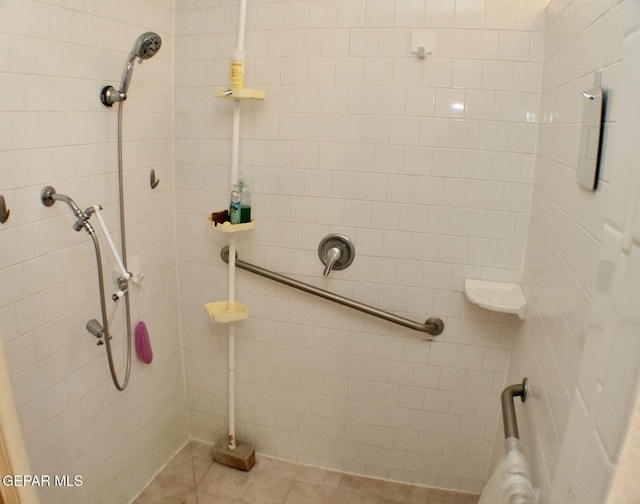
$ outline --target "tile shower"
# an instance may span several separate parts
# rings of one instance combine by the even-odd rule
[[[258,2],[248,6],[246,84],[266,89],[266,101],[242,105],[240,161],[252,184],[256,230],[238,239],[238,258],[418,321],[432,315],[447,317],[447,332],[434,343],[424,343],[420,335],[238,271],[237,296],[250,310],[250,319],[238,326],[238,438],[251,441],[265,454],[313,465],[394,480],[478,492],[485,477],[497,427],[498,402],[517,325],[510,316],[491,315],[464,302],[462,288],[465,277],[517,281],[522,265],[532,180],[543,50],[543,4],[528,1],[512,12],[462,7],[437,20],[434,4],[419,2]],[[203,303],[226,298],[226,265],[217,258],[227,238],[202,226],[203,217],[226,206],[232,109],[228,101],[211,99],[211,82],[224,85],[237,27],[235,4],[176,6],[176,207],[185,373],[191,434],[203,440],[226,431],[226,327],[211,323],[202,313]],[[357,258],[349,268],[323,279],[316,249],[325,234],[344,233],[356,243]],[[433,54],[422,60],[409,53],[410,37],[422,37]]]
[[[620,90],[623,2],[514,0],[424,1],[384,0],[248,0],[246,81],[267,90],[265,102],[243,105],[240,160],[251,180],[256,229],[237,241],[240,258],[418,321],[435,314],[444,318],[448,329],[434,342],[424,342],[416,333],[316,299],[239,271],[236,296],[250,308],[250,319],[238,325],[238,436],[262,454],[302,464],[393,481],[479,493],[500,450],[499,393],[508,381],[519,381],[524,369],[532,381],[535,399],[522,418],[535,478],[545,497],[550,496],[556,464],[563,464],[564,427],[578,416],[569,412],[585,342],[602,235],[609,185],[619,165],[611,153],[620,111],[614,97],[609,107],[602,189],[591,198],[569,180],[579,118],[571,97],[577,86],[590,87],[592,73],[602,69],[605,88]],[[229,103],[214,98],[214,88],[227,83],[237,21],[237,2],[221,0],[121,0],[122,9],[78,0],[9,0],[0,4],[0,190],[12,212],[0,229],[0,284],[0,326],[13,388],[34,473],[84,474],[82,488],[42,488],[41,502],[129,503],[189,439],[207,442],[226,431],[226,331],[206,317],[203,304],[226,296],[226,266],[218,257],[225,240],[206,226],[206,216],[228,205],[231,124]],[[155,356],[149,367],[135,361],[130,388],[122,395],[112,388],[103,354],[83,329],[98,308],[94,266],[87,237],[73,232],[67,212],[47,210],[37,202],[41,186],[52,183],[83,206],[102,203],[109,228],[116,232],[115,115],[99,104],[99,89],[119,76],[123,55],[140,32],[152,29],[163,36],[163,49],[151,63],[137,67],[124,119],[129,254],[147,276],[134,297],[134,317],[147,323]],[[530,305],[525,322],[467,304],[462,291],[465,277],[524,283]],[[324,279],[316,251],[320,239],[331,231],[347,234],[358,248],[351,267]],[[421,60],[410,52],[411,40],[423,40],[432,54]],[[576,58],[595,36],[607,41],[596,54]],[[147,180],[153,167],[161,183],[152,191]]]

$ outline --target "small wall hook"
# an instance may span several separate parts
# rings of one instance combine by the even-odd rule
[[[157,187],[159,183],[159,179],[156,178],[156,174],[154,169],[151,169],[150,174],[150,185],[151,189],[155,189]]]
[[[10,215],[10,210],[6,207],[6,203],[4,197],[5,196],[0,195],[0,223],[5,223],[8,219]]]
[[[425,59],[426,57],[427,56],[432,54],[432,52],[431,51],[427,51],[424,46],[418,46],[415,51],[411,51],[411,54],[413,54],[417,56],[417,58],[421,59]]]

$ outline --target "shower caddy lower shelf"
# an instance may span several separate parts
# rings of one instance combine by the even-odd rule
[[[249,311],[247,307],[237,302],[231,304],[225,300],[205,304],[205,309],[210,317],[217,323],[229,323],[247,319],[249,315]],[[223,224],[215,224],[209,216],[208,221],[209,227],[223,233],[236,233],[255,229],[255,221],[251,221],[246,223],[234,224],[227,222]]]
[[[211,318],[218,323],[228,323],[247,319],[249,312],[248,308],[240,303],[236,302],[230,305],[228,301],[221,301],[217,302],[206,303],[205,308],[210,317]]]

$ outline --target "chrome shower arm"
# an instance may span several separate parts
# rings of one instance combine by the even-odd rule
[[[45,186],[41,192],[41,200],[44,205],[48,207],[53,205],[57,201],[61,201],[68,204],[77,220],[73,225],[74,231],[79,231],[84,227],[88,232],[94,231],[88,221],[91,215],[95,210],[92,206],[83,211],[78,206],[71,197],[66,195],[57,193],[53,187],[49,186]]]
[[[41,200],[44,205],[48,207],[53,205],[57,201],[62,201],[68,204],[71,209],[72,209],[74,216],[78,217],[82,215],[82,211],[74,201],[73,199],[68,196],[61,194],[57,193],[53,187],[49,186],[45,186],[41,192]]]

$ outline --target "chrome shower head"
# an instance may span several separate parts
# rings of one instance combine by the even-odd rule
[[[155,32],[145,32],[137,38],[129,55],[123,71],[119,91],[112,86],[105,86],[101,92],[101,100],[104,105],[109,107],[116,102],[124,101],[130,84],[135,60],[138,59],[139,63],[154,56],[158,52],[161,47],[162,43],[161,37]]]
[[[137,38],[124,68],[120,86],[120,92],[126,94],[130,83],[133,70],[133,66],[136,58],[138,59],[139,63],[154,56],[160,48],[162,43],[161,38],[157,33],[151,32],[145,32]]]
[[[161,47],[162,43],[161,37],[156,32],[145,32],[137,38],[132,53],[133,54],[141,59],[148,59],[154,56],[158,52]]]

